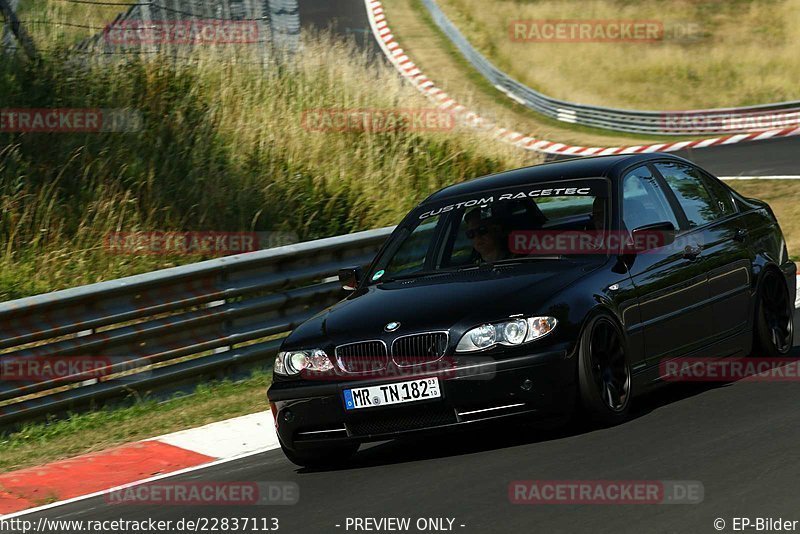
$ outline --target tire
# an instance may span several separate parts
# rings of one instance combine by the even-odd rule
[[[630,365],[627,356],[625,339],[615,321],[606,314],[601,314],[590,319],[581,336],[578,361],[578,380],[580,401],[583,413],[592,423],[602,426],[611,426],[623,422],[628,418],[631,404],[632,388]]]
[[[774,358],[786,355],[791,349],[793,342],[793,321],[794,309],[789,292],[788,286],[783,276],[774,270],[770,269],[763,273],[756,302],[754,331],[753,356]]]
[[[281,442],[281,448],[287,458],[293,463],[301,467],[311,467],[316,468],[333,467],[345,464],[357,451],[359,447],[359,443],[333,446],[319,447],[300,451],[287,449]]]

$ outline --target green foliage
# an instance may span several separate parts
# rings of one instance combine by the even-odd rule
[[[104,250],[103,237],[113,231],[169,230],[182,231],[289,231],[307,240],[392,224],[432,191],[454,182],[526,163],[528,157],[470,133],[413,131],[330,133],[307,131],[302,125],[302,111],[315,108],[392,108],[431,107],[412,88],[402,85],[395,73],[346,44],[317,37],[305,41],[303,55],[290,64],[260,62],[256,51],[206,48],[191,53],[191,59],[179,62],[167,55],[79,63],[65,53],[48,54],[39,65],[10,59],[0,63],[0,90],[4,108],[105,108],[133,110],[143,118],[143,128],[132,132],[80,133],[0,133],[0,300],[196,261],[202,257],[120,256]]]

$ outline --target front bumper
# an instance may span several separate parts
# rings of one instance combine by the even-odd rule
[[[411,376],[364,380],[319,383],[275,382],[268,392],[279,438],[284,447],[294,450],[352,442],[381,441],[414,434],[442,431],[524,415],[532,418],[557,416],[573,410],[575,399],[576,359],[564,346],[545,352],[502,359],[487,358],[483,361],[453,369]],[[424,377],[439,376],[442,396],[435,399],[349,411],[344,408],[344,389],[401,381]]]

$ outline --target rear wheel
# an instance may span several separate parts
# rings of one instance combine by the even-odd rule
[[[281,442],[281,448],[288,459],[293,463],[302,467],[332,467],[344,464],[356,453],[359,447],[359,443],[333,446],[321,446],[310,449],[298,450],[287,449]]]
[[[595,423],[607,426],[617,424],[625,420],[629,413],[631,401],[631,374],[626,352],[625,342],[622,333],[613,320],[606,315],[598,315],[590,320],[581,337],[579,350],[578,377],[581,403],[586,415]]]
[[[757,299],[756,310],[753,352],[754,356],[775,357],[786,355],[791,350],[793,339],[793,304],[789,295],[789,289],[784,277],[774,270],[769,270],[764,273]]]

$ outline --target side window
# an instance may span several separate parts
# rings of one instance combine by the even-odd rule
[[[698,172],[697,173],[706,185],[713,195],[722,216],[727,216],[736,212],[732,197],[730,191],[721,183],[717,180]]]
[[[678,163],[655,163],[656,167],[676,196],[685,213],[691,227],[699,226],[711,222],[724,215],[721,208],[712,197],[702,180],[698,171],[686,165]],[[732,207],[727,208],[732,211]]]
[[[636,169],[628,173],[623,180],[623,191],[622,214],[625,226],[629,231],[642,226],[663,222],[671,222],[678,230],[679,224],[662,188],[649,169],[645,166]]]

